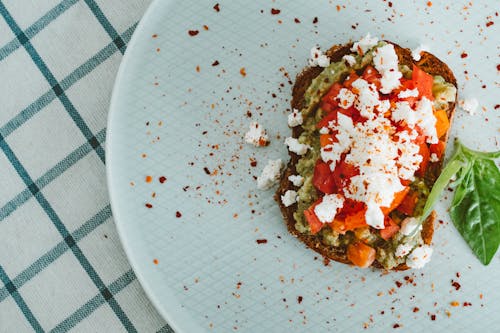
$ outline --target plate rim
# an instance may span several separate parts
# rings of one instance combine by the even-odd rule
[[[113,172],[112,170],[113,150],[111,149],[113,138],[112,129],[113,118],[114,120],[118,113],[117,107],[119,102],[118,97],[121,87],[123,79],[132,57],[131,51],[136,45],[140,37],[144,34],[147,23],[151,20],[156,8],[162,5],[168,6],[176,0],[153,0],[150,4],[137,25],[129,42],[118,69],[113,86],[108,112],[106,126],[105,156],[106,182],[108,195],[113,219],[116,227],[120,242],[129,263],[141,287],[144,291],[148,299],[159,314],[175,332],[180,332],[184,331],[176,320],[177,317],[173,311],[168,311],[162,306],[158,297],[156,297],[152,287],[140,268],[136,258],[134,257],[132,247],[128,242],[124,225],[120,220],[121,213],[116,208],[118,205],[117,201],[118,194],[112,185]]]

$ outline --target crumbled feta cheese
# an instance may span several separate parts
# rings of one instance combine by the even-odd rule
[[[293,190],[287,190],[284,195],[281,196],[281,200],[284,206],[287,207],[288,207],[292,205],[297,202],[297,192]]]
[[[419,93],[418,89],[416,88],[412,89],[407,89],[403,91],[399,92],[398,97],[399,98],[401,99],[411,97],[418,97]]]
[[[423,158],[420,154],[420,149],[419,145],[412,142],[418,135],[417,130],[412,130],[410,134],[408,131],[404,131],[397,133],[397,144],[400,155],[397,160],[397,164],[399,168],[399,177],[406,180],[414,180],[414,173],[420,168],[420,164]]]
[[[290,151],[297,154],[298,155],[304,155],[310,147],[310,146],[306,144],[302,144],[295,138],[289,137],[285,139],[285,145],[287,145],[289,150]]]
[[[378,48],[372,53],[374,54],[373,61],[374,65],[377,70],[382,76],[381,80],[380,78],[381,87],[380,91],[385,94],[389,94],[394,89],[400,86],[400,81],[402,74],[398,68],[398,57],[392,44],[387,44]]]
[[[299,111],[301,110],[293,109],[291,113],[288,116],[288,126],[291,127],[295,127],[303,124],[303,117],[301,112]]]
[[[252,122],[249,126],[249,130],[245,135],[245,141],[248,143],[253,145],[257,147],[261,146],[265,146],[269,143],[269,139],[266,133],[266,130],[257,122]]]
[[[416,124],[422,129],[423,133],[427,138],[426,142],[432,144],[438,143],[438,139],[436,129],[436,119],[433,112],[433,105],[431,101],[425,97],[421,97],[423,98],[418,102],[416,106],[417,120]]]
[[[269,160],[267,164],[264,168],[261,174],[257,179],[257,184],[259,189],[266,190],[270,188],[279,181],[280,175],[283,164],[280,158],[276,160]]]
[[[427,245],[423,245],[414,249],[408,256],[406,260],[406,265],[411,268],[418,269],[419,269],[425,266],[425,264],[429,262],[431,258],[433,251],[433,249]]]
[[[344,88],[341,88],[336,98],[340,101],[339,102],[338,104],[341,108],[346,109],[350,108],[353,104],[356,98],[356,95],[348,89]]]
[[[413,50],[412,51],[412,56],[415,61],[419,61],[421,58],[421,52],[425,51],[427,52],[429,51],[429,47],[426,45],[422,44]]]
[[[359,95],[355,103],[355,107],[360,111],[361,116],[366,118],[371,119],[375,116],[374,111],[374,107],[380,105],[379,95],[374,84],[369,84],[366,80],[359,78],[352,83],[353,90]]]
[[[399,244],[396,249],[395,254],[396,257],[403,257],[409,254],[413,247],[412,245],[408,244]]]
[[[378,112],[383,114],[389,110],[391,106],[391,104],[389,100],[380,100],[380,102],[378,106],[377,107]]]
[[[299,187],[304,183],[304,178],[300,175],[290,175],[288,178],[288,179],[294,186]]]
[[[382,211],[379,206],[372,201],[370,201],[367,205],[367,210],[365,214],[366,223],[371,226],[377,229],[384,229],[384,215]]]
[[[430,156],[429,161],[433,163],[438,162],[439,160],[439,159],[436,153],[431,153]]]
[[[330,59],[317,47],[313,47],[310,52],[309,66],[313,66],[328,67],[330,64]]]
[[[344,202],[344,198],[338,194],[330,194],[324,196],[321,203],[315,206],[314,211],[319,220],[323,223],[329,223],[333,221],[337,213],[343,206]]]
[[[327,134],[329,133],[329,129],[326,127],[322,127],[319,131],[320,134]]]
[[[474,98],[472,98],[468,99],[460,100],[459,103],[458,102],[460,108],[467,112],[471,115],[474,115],[479,105],[478,100]]]
[[[337,120],[337,124],[331,128],[337,131],[336,138],[338,142],[334,144],[330,144],[322,147],[320,152],[322,160],[327,163],[331,161],[330,167],[333,171],[337,163],[340,159],[342,154],[346,152],[350,147],[352,139],[354,128],[353,122],[351,118],[341,113],[338,113]]]
[[[352,67],[352,66],[356,64],[356,58],[352,55],[345,55],[341,58],[346,61],[348,65]]]
[[[394,109],[392,110],[391,117],[393,121],[398,122],[402,121],[406,122],[406,124],[412,128],[413,128],[417,121],[416,117],[417,115],[415,111],[411,108],[409,103],[405,101],[401,102],[397,102],[395,105]]]
[[[367,35],[359,40],[359,41],[354,43],[351,49],[351,51],[356,52],[361,55],[365,54],[367,51],[373,47],[378,44],[378,38],[376,37],[371,38],[370,33],[367,33]]]
[[[400,231],[404,236],[409,236],[413,234],[417,229],[420,230],[422,229],[422,225],[420,224],[418,219],[413,217],[407,217],[402,221]]]

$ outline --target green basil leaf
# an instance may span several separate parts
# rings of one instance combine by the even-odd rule
[[[456,154],[446,166],[443,170],[438,178],[435,182],[429,195],[424,206],[422,216],[421,214],[420,221],[423,222],[427,218],[432,211],[433,207],[438,200],[442,192],[447,186],[450,180],[464,167],[465,163],[460,159],[461,155]]]
[[[456,228],[481,262],[486,266],[490,263],[500,244],[500,173],[495,163],[490,158],[494,157],[498,153],[489,153],[488,159],[485,158],[487,153],[478,154],[465,148],[466,156],[475,158],[470,163],[469,167],[463,170],[464,173],[461,182],[457,184],[450,212],[451,217]]]

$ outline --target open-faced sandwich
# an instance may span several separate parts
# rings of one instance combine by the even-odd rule
[[[381,41],[368,35],[358,42],[334,46],[324,53],[314,47],[309,65],[297,77],[293,88],[292,111],[288,118],[293,135],[285,140],[291,157],[280,183],[276,196],[289,231],[311,248],[329,259],[358,266],[400,270],[423,267],[430,259],[432,252],[430,245],[433,234],[434,211],[422,224],[418,219],[432,187],[440,173],[450,126],[456,104],[457,90],[455,77],[447,65],[428,52],[413,52],[388,41]]]

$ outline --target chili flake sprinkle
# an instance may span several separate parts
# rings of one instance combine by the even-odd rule
[[[156,266],[157,265],[159,264],[159,260],[155,258],[154,260],[153,258],[153,262]]]
[[[240,74],[244,77],[246,76],[246,70],[243,66],[240,70]]]
[[[168,179],[164,176],[160,176],[159,178],[159,182],[162,184],[166,182],[165,181]]]
[[[151,183],[153,179],[152,176],[148,175],[145,177],[145,182],[147,183]]]
[[[149,203],[147,203],[146,202],[145,207],[149,209],[153,208],[153,205]]]
[[[197,35],[198,35],[199,31],[197,30],[189,30],[188,32],[189,36],[193,37]]]

